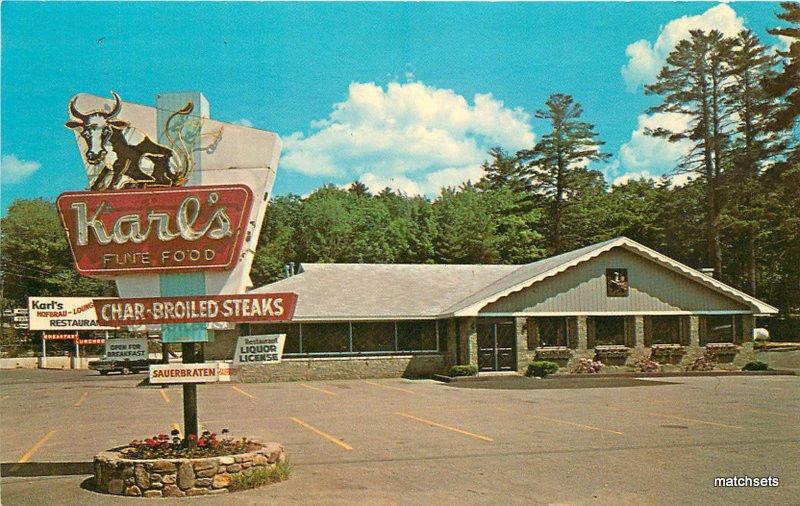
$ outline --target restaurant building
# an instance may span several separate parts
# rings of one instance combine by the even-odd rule
[[[236,335],[280,333],[287,334],[282,363],[243,367],[239,373],[242,381],[266,381],[406,376],[414,377],[446,372],[454,364],[473,364],[483,371],[524,371],[533,359],[554,360],[568,371],[580,358],[593,358],[610,365],[630,365],[643,358],[651,358],[663,364],[686,365],[708,350],[733,367],[752,358],[752,332],[755,316],[776,314],[778,309],[627,238],[620,237],[524,265],[488,265],[302,264],[296,274],[251,292],[293,292],[299,294],[293,323],[240,325],[237,332],[207,344],[207,358],[232,358]]]

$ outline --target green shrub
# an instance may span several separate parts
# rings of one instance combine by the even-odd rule
[[[229,488],[230,492],[255,488],[269,484],[286,480],[291,472],[291,468],[288,462],[278,462],[274,468],[271,466],[255,467],[237,474],[233,475]]]
[[[449,374],[451,377],[464,376],[472,376],[477,375],[478,371],[477,367],[473,365],[455,365],[450,368]]]
[[[556,373],[559,367],[556,363],[549,361],[534,361],[529,365],[527,370],[526,375],[530,377],[532,376],[545,378],[548,375]]]
[[[768,364],[761,361],[751,361],[744,365],[742,368],[743,371],[764,371],[771,370]]]

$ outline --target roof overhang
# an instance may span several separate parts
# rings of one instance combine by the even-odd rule
[[[625,237],[620,237],[577,258],[559,265],[550,270],[498,292],[484,299],[464,308],[455,311],[452,316],[458,317],[477,316],[482,308],[504,297],[529,287],[540,281],[557,275],[571,268],[588,261],[616,247],[620,247],[653,261],[683,276],[693,280],[713,290],[750,307],[755,315],[770,315],[779,313],[778,309],[736,289],[634,241]]]

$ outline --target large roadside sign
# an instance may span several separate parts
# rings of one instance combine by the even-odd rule
[[[195,271],[199,269],[231,269],[238,260],[253,199],[252,192],[246,185],[210,185],[210,186],[161,189],[127,189],[123,191],[94,192],[90,191],[64,193],[56,200],[78,272],[85,275],[118,275],[123,274]]]
[[[108,330],[115,329],[115,326],[102,325],[98,322],[93,299],[88,297],[29,297],[28,302],[30,330]]]
[[[297,297],[296,293],[261,293],[255,294],[204,296],[163,297],[123,299],[94,299],[100,323],[120,326],[129,325],[198,323],[215,322],[262,322],[291,320],[294,313]]]

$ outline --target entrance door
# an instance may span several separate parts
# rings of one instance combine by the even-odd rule
[[[516,334],[513,322],[487,322],[478,324],[478,367],[480,371],[494,371],[515,370],[515,348]]]

